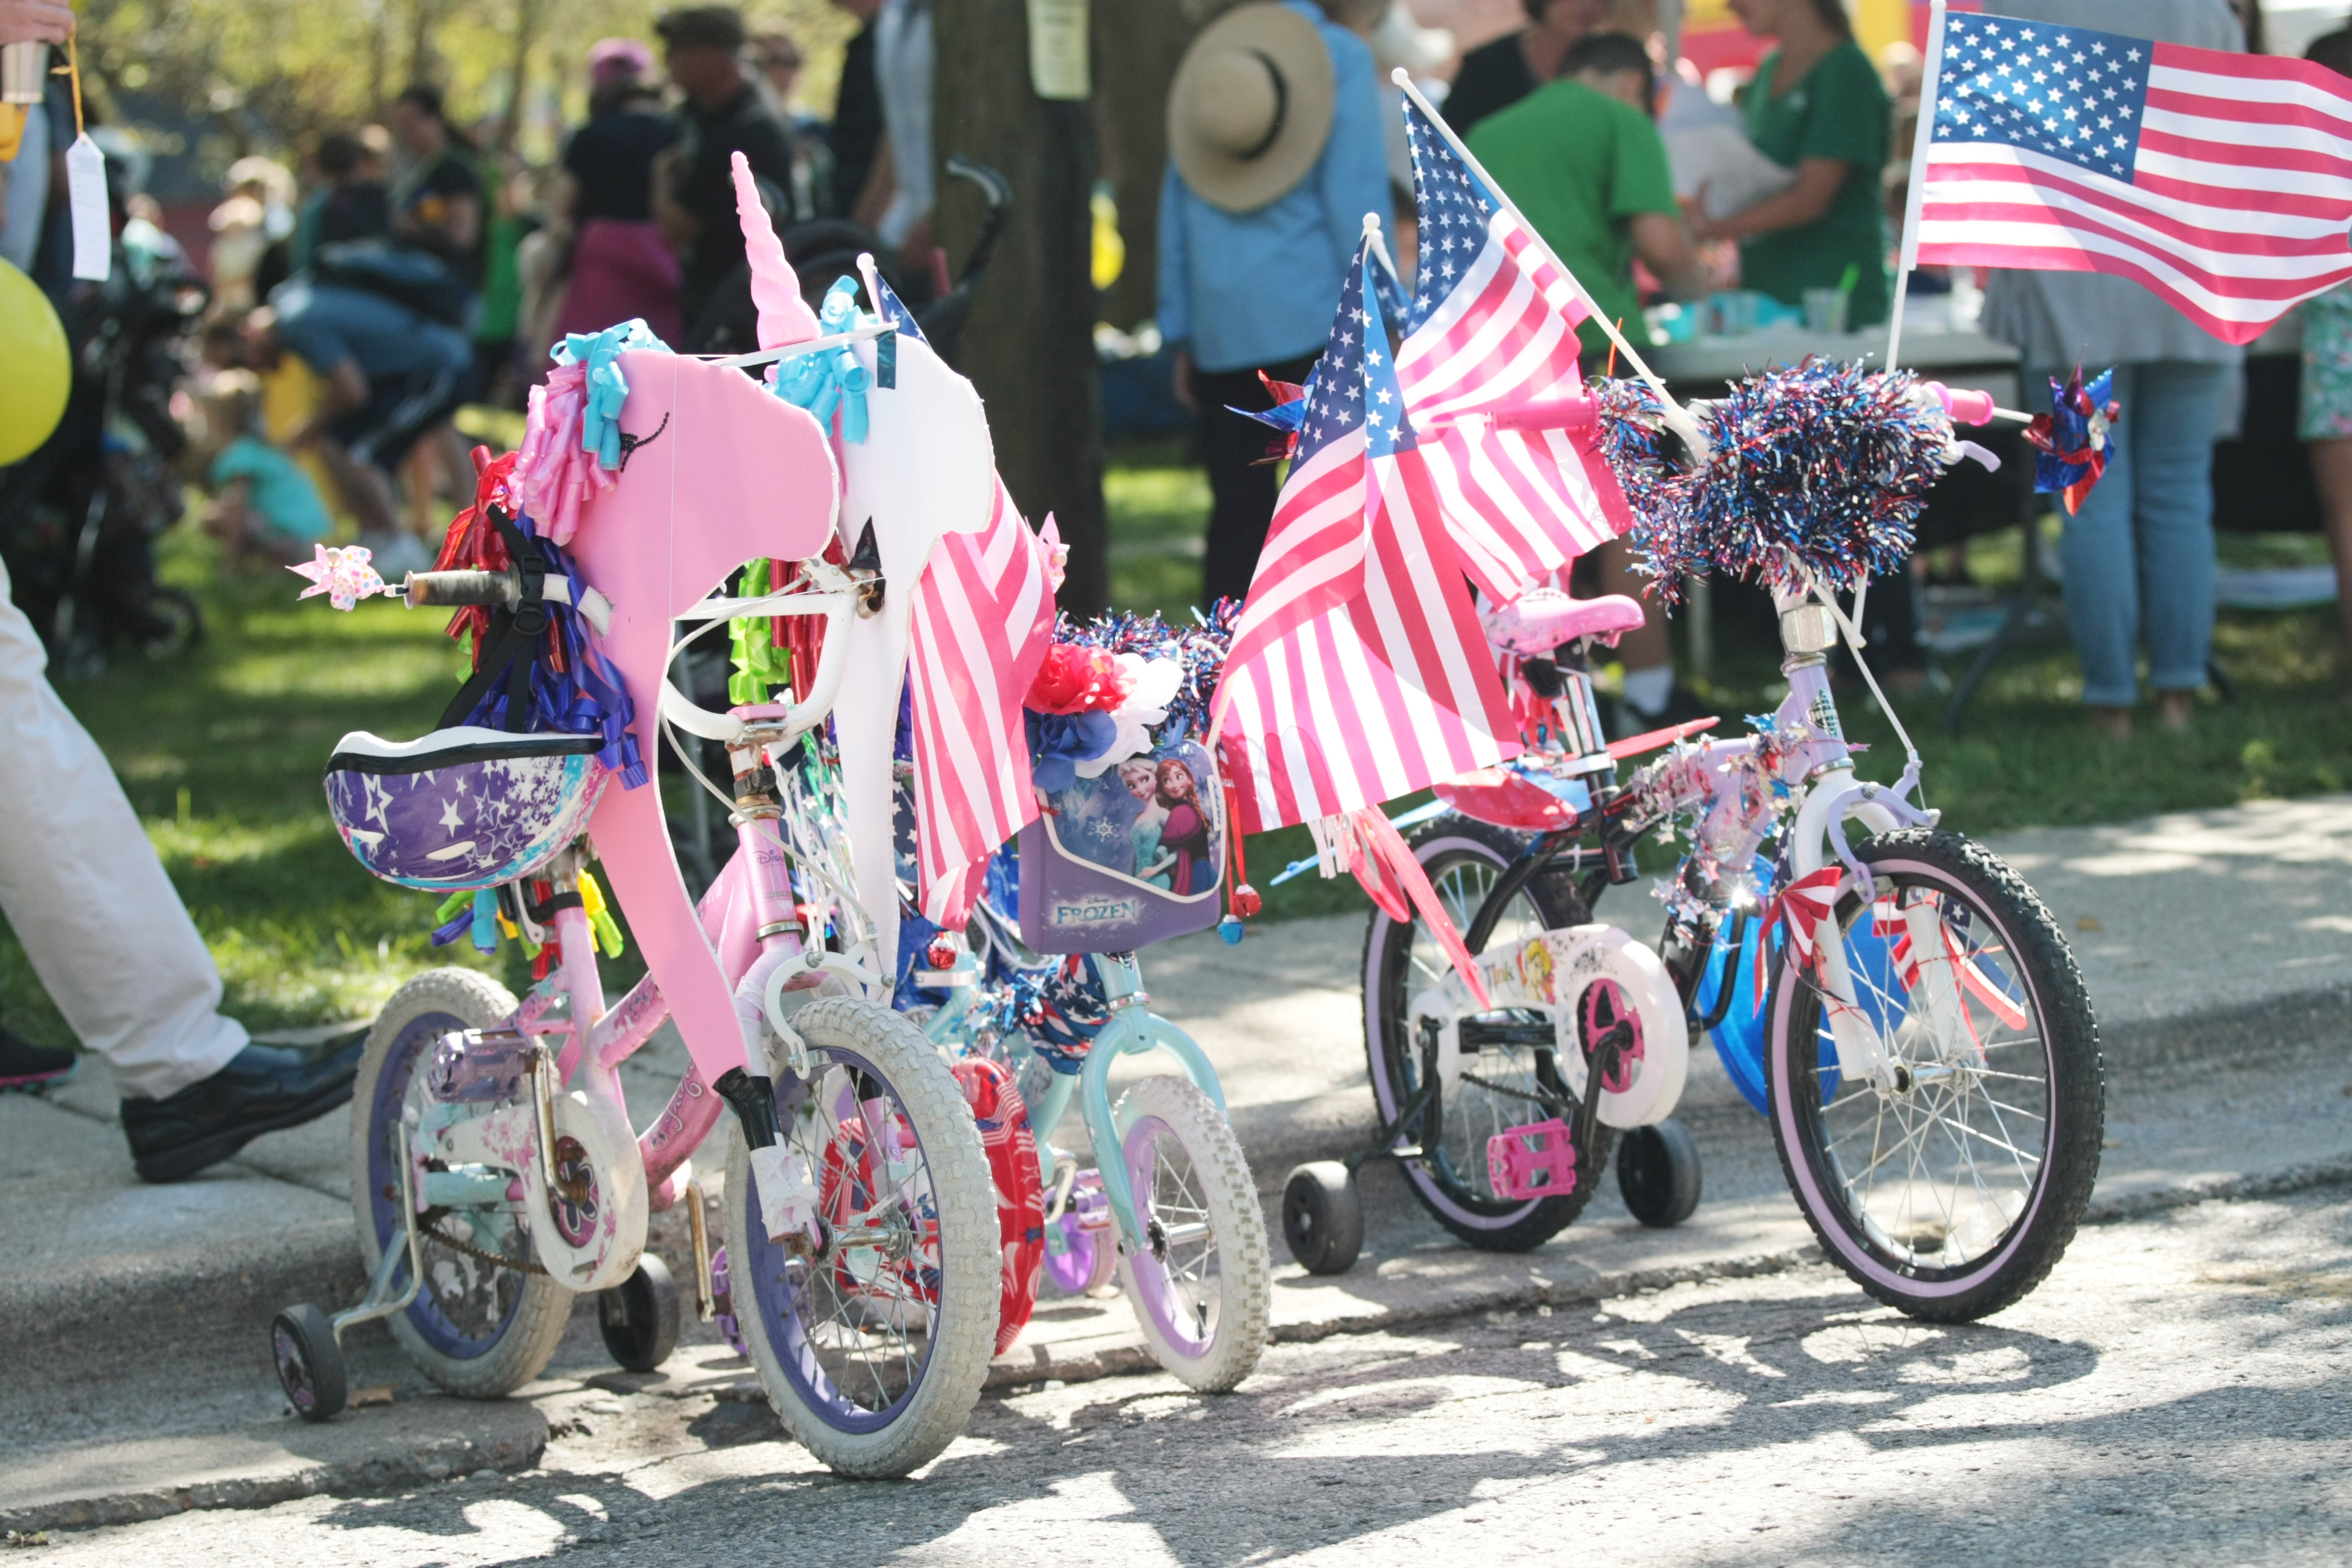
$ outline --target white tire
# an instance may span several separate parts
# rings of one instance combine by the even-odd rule
[[[1164,1075],[1141,1080],[1123,1095],[1114,1113],[1123,1160],[1133,1185],[1138,1221],[1147,1229],[1147,1245],[1119,1257],[1119,1280],[1156,1360],[1181,1381],[1199,1392],[1230,1392],[1254,1371],[1269,1336],[1271,1256],[1264,1217],[1245,1156],[1232,1127],[1207,1095],[1186,1079]]]

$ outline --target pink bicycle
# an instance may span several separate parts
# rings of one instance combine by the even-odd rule
[[[276,1364],[297,1413],[324,1420],[344,1404],[341,1331],[379,1317],[428,1379],[460,1396],[499,1397],[536,1377],[554,1352],[577,1293],[598,1292],[606,1341],[625,1366],[650,1370],[676,1342],[677,1292],[645,1245],[647,1215],[688,1198],[700,1276],[709,1265],[692,1159],[733,1110],[723,1194],[733,1313],[771,1402],[809,1450],[844,1474],[900,1477],[936,1456],[962,1427],[980,1393],[999,1314],[998,1218],[973,1117],[946,1062],[913,1025],[861,994],[872,980],[856,951],[829,951],[820,905],[846,928],[852,895],[811,888],[820,870],[793,853],[798,738],[824,721],[886,595],[878,569],[826,565],[841,489],[834,452],[818,421],[727,365],[637,348],[608,332],[583,382],[586,447],[626,457],[592,473],[570,550],[526,517],[498,468],[485,476],[480,512],[506,546],[505,568],[411,574],[405,603],[488,606],[475,678],[434,733],[406,743],[348,735],[327,765],[330,800],[347,844],[372,873],[405,886],[453,891],[460,921],[485,934],[500,924],[551,953],[546,978],[521,999],[478,970],[440,968],[404,984],[375,1021],[358,1075],[351,1149],[354,1215],[373,1280],[362,1302],[332,1317],[305,1304],[273,1323]],[[667,683],[676,621],[712,626],[740,616],[824,617],[824,656],[800,700],[701,712]],[[650,755],[654,714],[726,743],[740,849],[698,907],[688,897],[637,748]],[[616,1068],[674,1017],[694,1068],[642,1134],[633,1129]],[[597,968],[600,888],[591,850],[648,963],[645,980],[608,1008]],[[733,600],[710,595],[752,557],[802,563],[790,591]]]

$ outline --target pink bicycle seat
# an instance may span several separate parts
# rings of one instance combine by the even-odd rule
[[[1613,644],[1619,634],[1640,627],[1646,618],[1638,602],[1622,595],[1606,595],[1590,600],[1575,600],[1554,587],[1533,587],[1509,604],[1483,612],[1480,623],[1491,645],[1523,657],[1547,656],[1562,644],[1585,637],[1600,637]]]

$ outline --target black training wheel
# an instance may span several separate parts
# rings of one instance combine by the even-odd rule
[[[645,1373],[657,1370],[675,1350],[680,1332],[680,1308],[677,1289],[668,1268],[659,1257],[648,1252],[641,1257],[634,1272],[619,1285],[598,1293],[598,1322],[605,1344],[617,1364],[626,1371]]]
[[[1620,1192],[1626,1207],[1643,1226],[1663,1229],[1681,1224],[1695,1211],[1702,1194],[1702,1164],[1695,1140],[1680,1122],[1670,1117],[1655,1124],[1629,1130],[1622,1135],[1616,1164]]]
[[[1282,1212],[1284,1238],[1293,1258],[1312,1274],[1329,1275],[1346,1272],[1359,1258],[1363,1241],[1363,1215],[1360,1194],[1346,1164],[1327,1161],[1302,1164],[1290,1172],[1284,1192]]]
[[[279,1311],[272,1321],[272,1357],[280,1382],[295,1415],[309,1422],[323,1422],[343,1410],[347,1395],[347,1377],[342,1355],[325,1312],[307,1302]]]

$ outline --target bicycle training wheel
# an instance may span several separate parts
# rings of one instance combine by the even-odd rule
[[[412,1304],[388,1320],[393,1334],[419,1370],[441,1389],[466,1397],[499,1398],[538,1376],[552,1356],[563,1333],[574,1295],[541,1269],[532,1254],[525,1205],[504,1196],[488,1205],[428,1209],[423,1216],[423,1284]],[[488,1027],[512,1018],[518,1004],[507,988],[476,971],[446,967],[419,975],[396,991],[371,1030],[355,1079],[351,1152],[352,1201],[363,1262],[373,1272],[385,1247],[404,1246],[400,1213],[403,1115],[412,1080],[442,1037],[454,1030]]]
[[[804,1161],[819,1189],[822,1243],[811,1247],[771,1241],[764,1226],[746,1145],[733,1138],[727,1165],[725,1223],[733,1314],[771,1403],[801,1443],[835,1471],[860,1478],[900,1478],[937,1457],[962,1429],[979,1396],[998,1330],[1002,1297],[998,1217],[990,1171],[970,1107],[946,1062],[911,1022],[861,999],[830,998],[806,1004],[792,1020],[813,1057],[808,1078],[779,1077],[775,1100],[784,1143]]]
[[[2016,1302],[2043,1279],[2071,1242],[2097,1176],[2104,1121],[2103,1070],[2095,1022],[2075,961],[2047,908],[2018,875],[1982,847],[1952,833],[1906,831],[1874,837],[1855,852],[1877,885],[1866,900],[1848,876],[1835,909],[1846,942],[1858,1013],[1891,1064],[1885,1084],[1843,1078],[1816,981],[1783,951],[1774,968],[1767,1041],[1768,1091],[1775,1140],[1794,1195],[1828,1255],[1871,1296],[1916,1318],[1968,1322]],[[1932,910],[1963,1015],[1940,1042],[1912,947],[1912,910]]]
[[[1424,1208],[1457,1237],[1484,1249],[1512,1252],[1532,1249],[1569,1226],[1589,1202],[1607,1165],[1612,1131],[1596,1121],[1591,1146],[1575,1149],[1576,1187],[1565,1196],[1512,1200],[1495,1194],[1488,1166],[1488,1140],[1510,1129],[1559,1115],[1574,1126],[1571,1095],[1551,1047],[1489,1047],[1466,1062],[1455,1092],[1433,1100],[1399,1135],[1418,1144],[1423,1156],[1402,1164],[1409,1185]],[[1412,995],[1450,973],[1451,965],[1423,922],[1401,923],[1376,908],[1368,927],[1364,962],[1366,1040],[1370,1079],[1382,1123],[1391,1121],[1437,1068],[1433,1055],[1410,1035],[1407,1007]],[[1409,841],[1450,917],[1465,937],[1480,908],[1528,842],[1524,836],[1458,815],[1447,815],[1416,832]],[[1549,930],[1585,923],[1591,918],[1568,876],[1540,875],[1511,900],[1486,943],[1502,947]],[[1507,1009],[1490,1018],[1534,1022],[1533,1014]]]
[[[1200,1392],[1228,1392],[1251,1373],[1263,1352],[1269,1332],[1271,1256],[1264,1218],[1244,1152],[1229,1123],[1207,1095],[1187,1079],[1162,1075],[1143,1079],[1124,1094],[1113,1115],[1146,1244],[1118,1259],[1120,1281],[1157,1361],[1181,1382]]]

